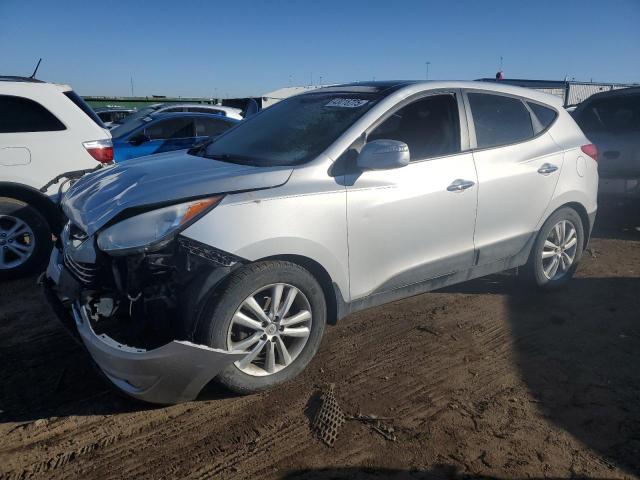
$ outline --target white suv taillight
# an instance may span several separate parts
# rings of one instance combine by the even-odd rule
[[[83,142],[83,145],[90,155],[96,160],[101,163],[110,163],[114,160],[113,143],[109,138],[104,140],[97,140],[93,141]]]

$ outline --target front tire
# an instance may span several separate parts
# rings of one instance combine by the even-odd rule
[[[524,268],[524,277],[527,282],[544,290],[555,290],[565,286],[575,273],[584,248],[584,229],[580,215],[573,209],[569,207],[563,207],[552,214],[543,225],[539,232],[533,247],[527,264]]]
[[[36,271],[43,268],[52,248],[51,230],[47,221],[40,212],[28,204],[12,198],[2,197],[0,201],[0,279],[16,278]]]
[[[214,292],[209,299],[198,322],[196,340],[215,348],[246,351],[248,355],[244,359],[226,367],[216,378],[217,382],[234,392],[244,394],[266,390],[294,378],[305,369],[317,351],[321,341],[326,321],[326,304],[322,288],[311,274],[299,265],[284,261],[265,261],[245,266],[234,272],[221,288]]]

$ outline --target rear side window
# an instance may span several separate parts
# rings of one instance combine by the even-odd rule
[[[207,118],[196,118],[195,123],[196,132],[196,136],[217,136],[229,129],[232,125],[228,122],[215,119]]]
[[[534,114],[542,126],[543,130],[547,128],[551,125],[555,119],[557,115],[556,111],[550,108],[542,106],[542,105],[530,102],[527,102],[527,104],[531,109]]]
[[[529,112],[522,101],[515,98],[498,95],[479,93],[469,93],[468,96],[475,128],[477,144],[478,148],[484,148],[510,144],[526,140],[535,136]]]
[[[105,128],[103,123],[95,112],[84,100],[73,91],[68,91],[63,93],[70,100],[79,108],[95,123],[101,128]]]
[[[145,135],[152,140],[157,139],[171,139],[188,138],[194,136],[194,126],[192,118],[172,118],[170,119],[162,120],[145,128]]]
[[[65,130],[65,125],[43,106],[33,100],[22,97],[0,95],[0,133],[36,132],[55,131]]]
[[[452,154],[460,152],[460,140],[458,108],[456,98],[451,94],[430,96],[411,103],[394,113],[367,136],[368,142],[378,139],[387,139],[401,141],[408,145],[412,160],[419,160]]]

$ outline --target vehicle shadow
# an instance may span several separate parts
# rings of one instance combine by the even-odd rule
[[[640,473],[640,331],[640,278],[619,277],[605,278],[575,278],[564,290],[546,293],[522,289],[515,281],[514,276],[496,275],[446,289],[445,291],[470,294],[501,294],[507,297],[512,344],[518,369],[544,417],[614,464],[631,472]]]
[[[517,478],[508,476],[500,477],[474,474],[473,476],[461,471],[457,466],[446,464],[438,464],[427,470],[414,469],[409,470],[382,468],[358,468],[354,467],[299,470],[288,472],[278,478],[282,480],[364,480],[374,479],[395,480],[464,480],[472,478],[476,480],[517,480]],[[542,480],[542,476],[538,479],[534,477],[525,477],[529,480]],[[547,480],[554,480],[554,477],[543,477]],[[593,480],[605,480],[594,477],[588,477]]]

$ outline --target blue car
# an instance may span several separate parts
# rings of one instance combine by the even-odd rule
[[[149,115],[115,128],[111,131],[113,139],[114,155],[114,161],[119,162],[143,156],[189,148],[205,140],[209,137],[215,137],[237,124],[239,120],[215,114],[179,112],[181,113],[161,113]]]

